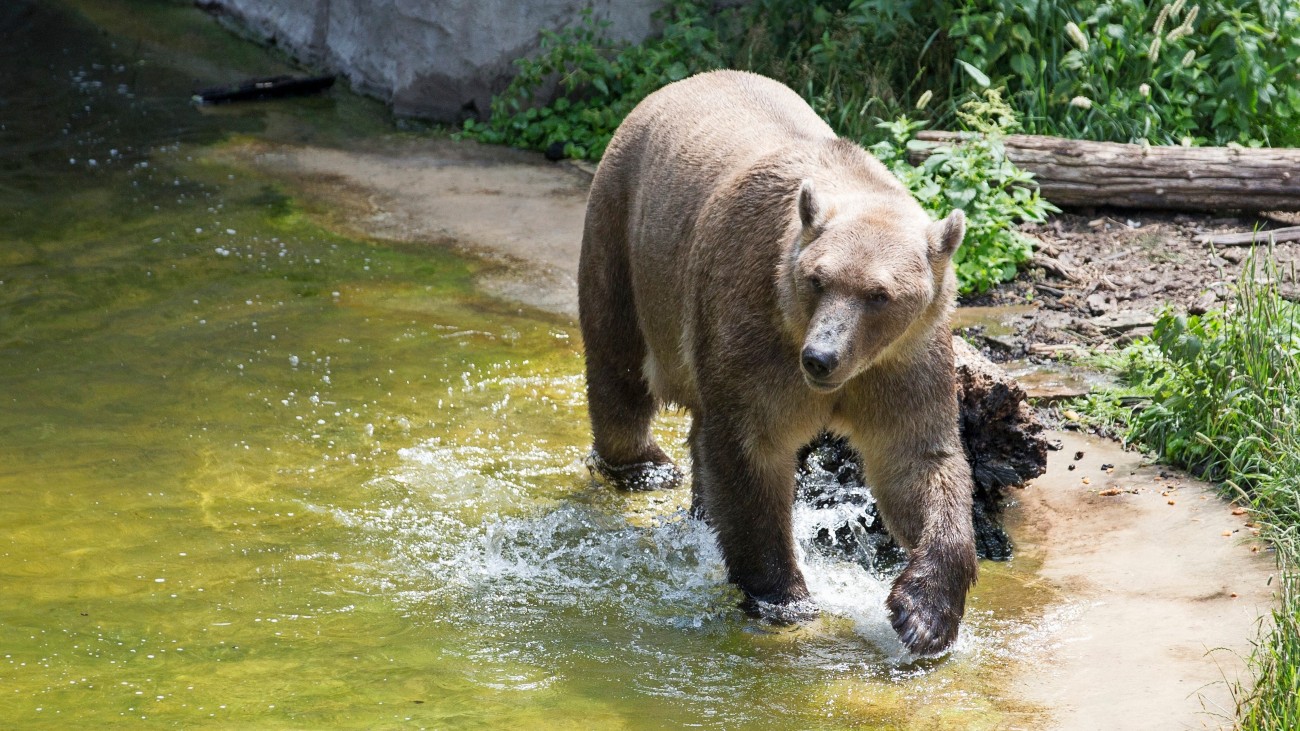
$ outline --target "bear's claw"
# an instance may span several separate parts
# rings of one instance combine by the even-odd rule
[[[887,600],[892,625],[902,643],[915,655],[931,655],[940,653],[948,648],[956,638],[960,624],[960,613],[953,610],[951,603],[944,598],[931,595],[928,601],[922,601],[923,593],[918,594],[917,588],[905,572],[895,584]]]
[[[593,475],[603,478],[619,489],[636,492],[676,488],[683,482],[684,474],[673,462],[661,463],[651,461],[622,465],[612,465],[593,450],[584,462],[588,469]]]

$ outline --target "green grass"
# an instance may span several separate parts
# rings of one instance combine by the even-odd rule
[[[1100,394],[1072,406],[1092,419],[1116,425],[1128,441],[1156,454],[1162,460],[1220,484],[1226,494],[1248,505],[1264,536],[1276,549],[1280,572],[1280,602],[1272,617],[1272,624],[1257,644],[1251,659],[1256,676],[1254,687],[1237,687],[1239,722],[1244,729],[1300,729],[1300,556],[1300,307],[1282,297],[1277,282],[1295,279],[1295,272],[1280,272],[1272,257],[1262,253],[1250,259],[1231,307],[1197,317],[1166,313],[1160,318],[1150,340],[1128,347],[1115,362],[1129,387]]]

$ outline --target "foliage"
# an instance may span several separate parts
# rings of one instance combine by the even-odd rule
[[[1300,48],[1300,5],[1282,0],[1176,0],[1162,4],[1127,0],[1068,2],[989,0],[956,5],[948,18],[941,18],[959,49],[958,58],[984,70],[995,84],[1006,85],[1030,132],[1091,139],[1175,144],[1189,143],[1300,144],[1300,85],[1296,85]]]
[[[958,145],[938,147],[917,167],[907,161],[907,152],[914,147],[913,133],[925,124],[904,118],[878,125],[889,132],[891,138],[872,147],[872,151],[907,185],[921,204],[937,219],[958,208],[967,214],[966,238],[953,257],[961,293],[983,292],[995,284],[1012,279],[1018,267],[1032,257],[1031,241],[1014,227],[1017,221],[1040,221],[1057,209],[1040,197],[1031,175],[1013,165],[1005,156],[1001,137],[1017,128],[1015,117],[996,90],[988,90],[983,98],[969,100],[958,113],[967,128],[976,134]]]
[[[519,75],[494,102],[489,122],[466,122],[466,134],[488,141],[538,149],[561,145],[569,156],[598,159],[617,124],[643,98],[661,85],[702,70],[727,66],[748,69],[777,79],[797,90],[841,135],[868,143],[881,139],[875,122],[916,110],[941,127],[953,123],[964,100],[988,87],[1004,88],[1028,132],[1089,139],[1177,144],[1300,145],[1300,4],[1284,0],[1175,0],[1161,4],[1135,0],[924,2],[913,0],[757,0],[720,10],[702,0],[672,0],[658,16],[663,34],[636,45],[609,41],[607,27],[588,12],[576,27],[544,32],[541,54],[518,62]],[[558,100],[546,104],[557,82],[562,92]]]
[[[659,17],[665,28],[661,36],[636,45],[611,41],[606,33],[609,23],[596,21],[588,8],[578,25],[558,31],[543,30],[540,55],[516,61],[518,73],[504,92],[493,99],[490,119],[485,123],[467,120],[463,132],[482,141],[542,150],[561,145],[565,156],[598,160],[620,122],[642,99],[663,85],[704,70],[723,66],[717,34],[703,23],[703,11],[693,2],[678,0],[667,5]],[[542,103],[556,77],[562,93],[551,103]]]
[[[1300,577],[1296,572],[1300,562],[1300,307],[1281,298],[1275,283],[1281,278],[1270,256],[1257,265],[1252,257],[1231,311],[1215,311],[1199,317],[1167,313],[1161,316],[1149,341],[1126,349],[1122,357],[1124,375],[1131,392],[1146,396],[1137,409],[1123,408],[1117,391],[1074,404],[1077,409],[1126,422],[1126,437],[1166,460],[1219,483],[1234,496],[1246,501],[1277,549],[1283,573],[1281,606],[1274,614],[1274,629],[1257,647],[1253,658],[1259,678],[1252,690],[1238,689],[1244,729],[1291,729],[1300,726]]]

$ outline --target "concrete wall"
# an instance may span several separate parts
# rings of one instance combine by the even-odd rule
[[[610,34],[617,39],[641,40],[652,32],[651,14],[663,0],[209,0],[204,4],[249,33],[279,45],[302,62],[346,76],[356,90],[389,101],[396,113],[453,122],[488,113],[491,96],[502,90],[513,76],[513,60],[537,50],[539,31],[574,24],[583,8],[592,7],[597,18],[611,20]]]

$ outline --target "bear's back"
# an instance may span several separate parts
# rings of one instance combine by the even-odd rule
[[[835,138],[834,132],[796,93],[776,81],[747,72],[726,70],[703,73],[664,87],[644,99],[620,126],[600,167],[619,169],[632,187],[662,192],[666,188],[684,185],[696,191],[708,191],[755,160],[778,151],[809,146]]]

